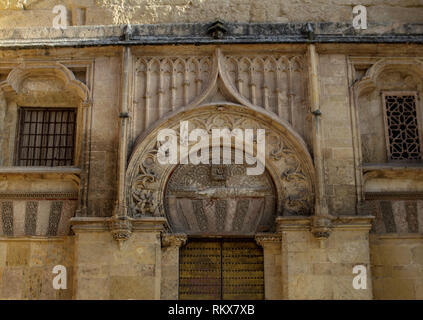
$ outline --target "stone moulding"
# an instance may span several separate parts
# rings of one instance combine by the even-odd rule
[[[330,229],[333,230],[366,230],[370,231],[372,222],[375,216],[340,216],[338,217],[327,217],[331,222]],[[279,233],[287,231],[312,231],[312,221],[314,217],[311,217],[277,217],[276,220],[277,228],[277,232]]]
[[[14,192],[6,193],[0,192],[0,199],[36,199],[49,200],[58,199],[77,200],[78,198],[78,192],[60,192],[56,193],[50,192]]]
[[[0,236],[0,242],[4,241],[5,242],[49,242],[47,243],[54,242],[65,242],[68,237],[69,236],[47,236],[49,237],[43,236],[22,236],[6,237]]]
[[[351,23],[333,23],[329,22],[321,23],[306,22],[302,23],[248,23],[220,22],[220,27],[227,32],[209,33],[211,22],[207,23],[186,23],[131,25],[109,26],[80,26],[57,30],[53,28],[31,28],[31,32],[27,32],[26,27],[21,30],[10,29],[0,30],[0,48],[36,48],[76,46],[172,44],[264,43],[423,43],[423,24],[407,24],[396,26],[381,24],[369,24],[368,29],[358,31],[353,28]],[[310,37],[309,33],[305,31],[307,26],[314,31],[314,36]]]
[[[381,73],[387,70],[405,70],[411,73],[421,80],[423,77],[423,62],[418,59],[402,58],[382,58],[371,66],[367,71],[364,77],[353,85],[355,93],[357,97],[364,93],[377,88],[377,80]]]
[[[127,216],[124,223],[115,223],[118,218],[114,217],[73,217],[71,220],[72,229],[75,233],[80,232],[101,232],[110,231],[114,229],[118,229],[123,226],[126,228],[130,228],[131,232],[162,232],[166,226],[166,219],[159,217],[148,217],[135,219]]]
[[[423,192],[365,192],[365,199],[368,200],[423,200]]]
[[[25,81],[32,78],[38,81],[43,81],[40,77],[47,79],[54,79],[61,82],[63,91],[69,95],[75,95],[80,101],[81,106],[89,106],[89,90],[85,84],[75,78],[73,72],[63,65],[57,62],[25,62],[14,68],[9,74],[6,80],[0,83],[0,91],[3,91],[7,95],[17,95],[18,98],[23,99],[27,99],[28,94],[31,99],[36,99],[33,93],[25,91],[24,85]],[[46,92],[46,96],[50,94]]]

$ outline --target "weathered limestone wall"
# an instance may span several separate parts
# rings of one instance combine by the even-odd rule
[[[282,272],[282,267],[285,262],[283,260],[282,255],[280,237],[277,241],[268,241],[264,240],[261,244],[263,248],[264,264],[264,275],[265,281],[264,285],[265,291],[265,300],[278,300],[283,299]]]
[[[373,276],[373,280],[374,299],[423,299],[423,237],[421,234],[417,235],[404,235],[392,234],[390,235],[372,235],[370,238],[370,247],[372,271]]]
[[[324,248],[320,247],[319,243],[309,231],[295,230],[282,232],[282,271],[283,299],[372,299],[372,295],[369,248],[368,241],[368,231],[362,230],[343,230],[339,229],[334,231],[324,244]],[[355,275],[352,273],[354,265],[364,265],[367,269],[367,290],[357,290],[353,288],[352,282]]]
[[[159,233],[151,232],[134,232],[129,240],[124,243],[120,250],[118,244],[113,238],[109,231],[88,232],[76,231],[75,248],[75,299],[160,299],[161,265],[161,249]]]
[[[60,237],[56,238],[36,237],[20,237],[16,238],[0,237],[0,299],[72,299],[73,295],[73,237]],[[55,290],[53,287],[53,280],[56,275],[52,271],[55,265],[62,265],[66,267],[67,273],[67,289],[63,290]]]
[[[200,22],[220,19],[241,22],[299,22],[310,21],[343,22],[352,21],[352,7],[359,4],[368,6],[368,15],[369,23],[385,23],[390,24],[394,21],[401,23],[421,22],[423,13],[423,2],[419,0],[364,0],[359,2],[352,0],[315,0],[311,1],[289,0],[285,1],[273,0],[156,0],[136,0],[128,1],[106,0],[9,0],[0,2],[0,28],[7,28],[42,26],[51,26],[55,14],[51,12],[53,7],[58,4],[65,5],[69,11],[69,19],[73,25],[87,24],[92,25],[121,24],[125,23],[138,24],[188,22]]]
[[[341,54],[321,54],[319,64],[320,88],[320,106],[322,114],[321,119],[324,135],[322,144],[323,152],[325,175],[325,190],[328,201],[329,212],[333,215],[354,215],[356,212],[356,187],[354,163],[354,153],[351,126],[351,118],[349,100],[348,75],[347,70],[346,56]]]
[[[115,55],[112,50],[110,55],[101,56],[95,58],[94,67],[94,74],[92,116],[90,164],[88,206],[88,214],[91,216],[111,216],[116,195],[116,173],[118,142],[118,122],[119,109],[121,76],[120,67],[120,57]]]
[[[178,299],[179,291],[179,250],[180,250],[178,246],[169,246],[162,248],[162,256],[161,258],[162,264],[161,297],[162,300],[169,300]]]

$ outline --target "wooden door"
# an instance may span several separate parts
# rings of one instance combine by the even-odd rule
[[[180,266],[179,299],[218,300],[255,300],[264,299],[264,286],[263,253],[261,248],[256,244],[254,240],[246,239],[215,239],[211,240],[191,240],[185,247],[181,248],[180,255]]]

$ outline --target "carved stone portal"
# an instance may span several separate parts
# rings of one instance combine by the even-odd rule
[[[243,223],[236,224],[236,211],[244,219],[252,219],[252,211],[256,212],[257,221],[252,221],[247,232],[264,231],[272,214],[276,216],[285,215],[307,216],[313,214],[314,190],[314,170],[310,155],[298,136],[290,133],[288,127],[284,127],[253,110],[234,104],[200,106],[178,114],[158,125],[155,129],[140,137],[139,142],[135,147],[127,171],[127,199],[128,215],[134,218],[149,216],[166,216],[171,219],[177,230],[187,229],[192,231],[205,233],[212,226],[213,232],[228,232],[240,227],[239,232],[245,233]],[[266,135],[265,161],[266,173],[260,177],[248,176],[243,173],[244,167],[235,165],[219,167],[209,166],[199,166],[195,169],[187,165],[161,165],[157,159],[157,151],[159,147],[157,140],[157,132],[163,128],[172,129],[179,133],[180,121],[189,121],[189,131],[198,128],[205,129],[209,134],[214,128],[241,129],[250,128],[254,130],[258,128],[265,129]],[[176,219],[177,210],[185,211],[192,210],[198,213],[210,211],[204,215],[209,215],[210,221],[195,218],[187,228],[183,221]],[[256,142],[254,142],[254,154],[256,151]],[[170,210],[165,209],[167,202]],[[194,173],[203,169],[203,173]],[[231,218],[226,217],[230,214],[234,214]],[[180,195],[186,191],[186,196]],[[232,150],[237,146],[231,145]],[[214,145],[211,140],[209,146]],[[247,186],[252,186],[250,191]]]

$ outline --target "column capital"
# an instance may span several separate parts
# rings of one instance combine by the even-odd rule
[[[260,245],[262,247],[269,243],[280,243],[282,238],[281,235],[282,234],[274,233],[260,233],[255,235],[255,240],[259,246]]]
[[[179,248],[183,246],[187,241],[187,236],[188,235],[180,233],[182,234],[162,234],[161,238],[162,246],[163,247],[175,247]]]

